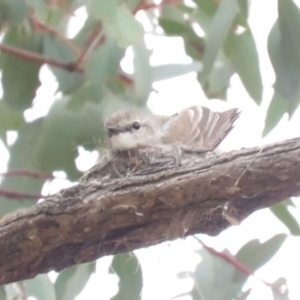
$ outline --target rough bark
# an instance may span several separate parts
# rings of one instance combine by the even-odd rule
[[[242,220],[254,211],[271,205],[292,196],[300,195],[300,139],[294,139],[261,148],[253,148],[205,158],[192,154],[184,158],[181,165],[162,163],[150,165],[141,164],[132,158],[118,158],[104,165],[96,167],[83,178],[78,185],[71,187],[0,224],[0,285],[23,279],[27,279],[52,270],[58,271],[73,265],[94,260],[102,256],[136,249],[198,233],[215,235],[231,225],[229,221]],[[127,176],[119,177],[113,174],[126,172]]]

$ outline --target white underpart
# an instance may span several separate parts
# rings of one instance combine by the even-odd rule
[[[133,136],[131,132],[127,132],[123,133],[119,133],[118,135],[114,135],[110,138],[112,151],[113,150],[116,151],[122,151],[131,149],[136,147],[137,145],[137,143]]]

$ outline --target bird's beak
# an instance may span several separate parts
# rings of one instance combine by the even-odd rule
[[[108,133],[109,137],[113,136],[111,135],[116,135],[124,131],[123,129],[117,126],[109,125],[106,126]]]

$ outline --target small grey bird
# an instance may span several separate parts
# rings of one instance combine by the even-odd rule
[[[118,111],[109,118],[106,123],[106,127],[109,138],[111,150],[114,152],[119,152],[142,148],[154,147],[162,145],[170,145],[179,146],[182,150],[200,152],[210,151],[216,148],[232,129],[235,121],[238,117],[239,113],[237,109],[232,109],[222,112],[215,112],[206,107],[194,106],[183,110],[173,116],[149,115],[131,110],[126,110]]]

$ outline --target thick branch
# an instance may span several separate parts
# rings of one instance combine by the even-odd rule
[[[102,168],[96,167],[77,185],[62,192],[22,213],[18,214],[0,225],[0,284],[33,277],[37,274],[47,272],[54,269],[58,271],[75,264],[91,261],[105,255],[128,251],[197,233],[215,235],[231,225],[227,220],[242,220],[254,211],[271,205],[292,196],[300,195],[300,138],[261,148],[246,149],[204,159],[196,155],[191,155],[184,159],[182,166],[148,166],[136,165],[124,178],[113,178],[112,175],[122,170],[116,162],[110,162]],[[120,160],[124,168],[132,168],[133,162],[128,159]]]

